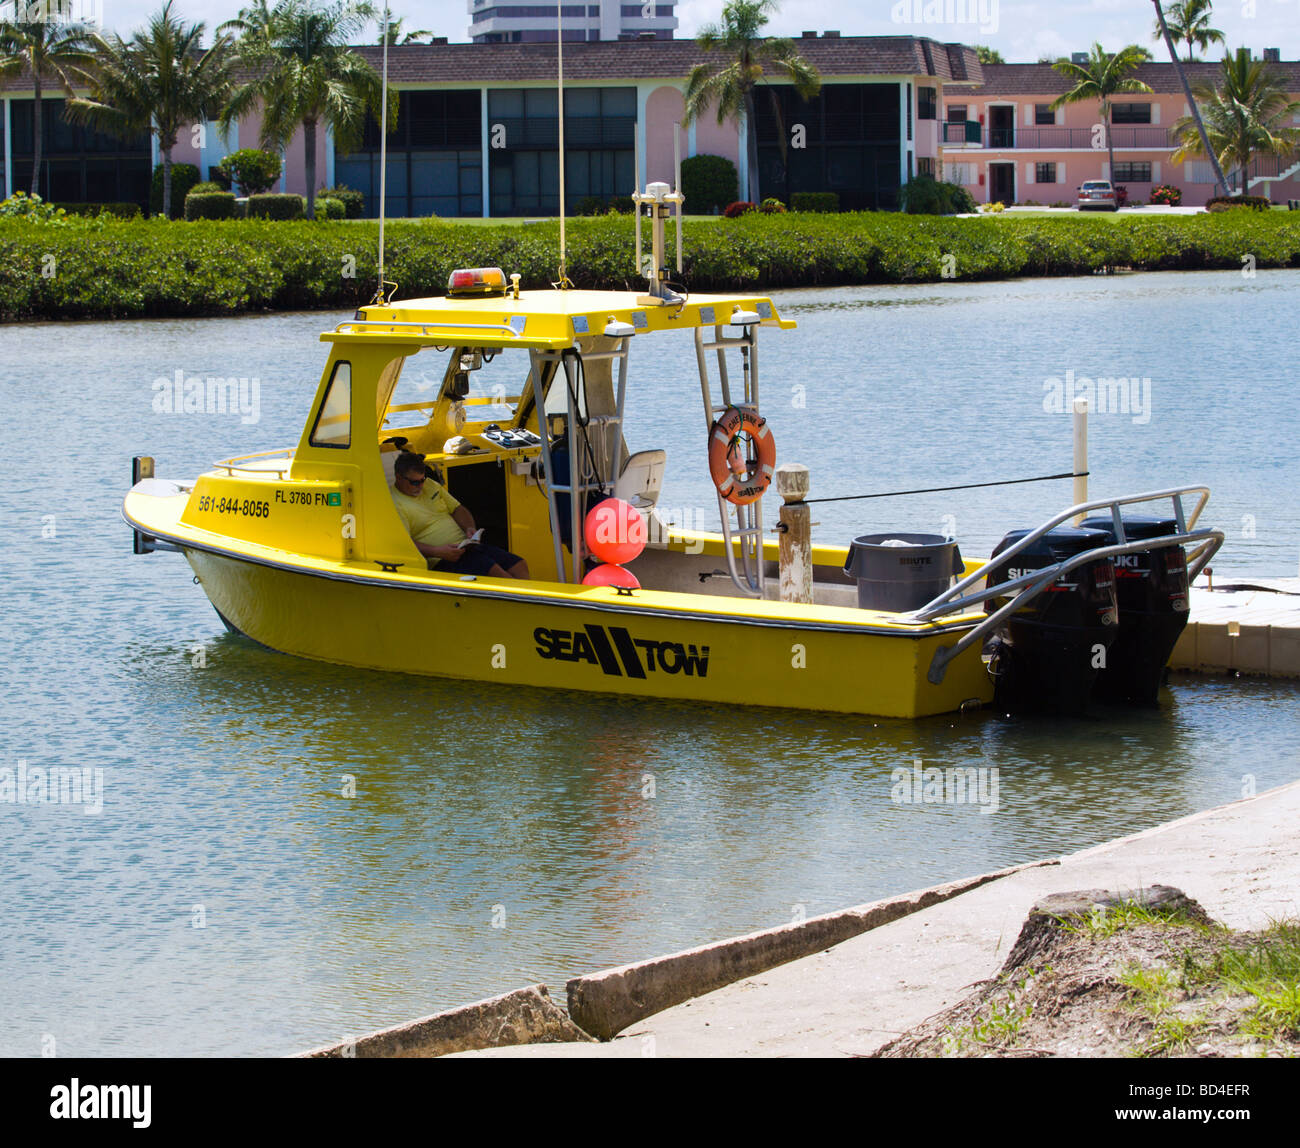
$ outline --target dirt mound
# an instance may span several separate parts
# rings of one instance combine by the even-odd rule
[[[1088,890],[1054,895],[1034,905],[1001,972],[962,1002],[933,1017],[872,1054],[881,1057],[940,1057],[1297,1056],[1300,1052],[1300,923],[1280,923],[1261,933],[1234,933],[1212,922],[1201,906],[1173,887],[1155,886],[1135,891]]]

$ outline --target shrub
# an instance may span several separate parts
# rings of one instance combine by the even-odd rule
[[[43,201],[41,197],[32,195],[22,191],[15,191],[12,195],[0,203],[0,218],[20,218],[32,223],[48,223],[61,224],[67,215],[66,208]]]
[[[595,216],[603,213],[605,208],[604,200],[595,196],[586,196],[579,200],[575,213],[582,216]]]
[[[55,205],[69,215],[88,216],[106,215],[121,219],[132,219],[141,216],[142,212],[140,205],[135,203],[111,202],[107,203],[64,203]]]
[[[738,201],[730,204],[724,209],[723,214],[726,219],[733,219],[746,214],[757,210],[756,205],[751,202],[745,201]]]
[[[346,207],[341,200],[328,196],[323,196],[315,199],[316,220],[333,220],[345,218]]]
[[[685,209],[694,214],[715,214],[738,197],[738,176],[735,164],[727,158],[714,155],[701,154],[690,157],[681,162],[681,190],[685,198]]]
[[[173,163],[171,169],[171,210],[168,214],[172,218],[180,217],[183,213],[184,199],[200,180],[200,174],[196,165],[183,163]],[[150,214],[156,216],[163,214],[163,166],[160,164],[155,167],[152,178],[150,200]]]
[[[1122,207],[1127,205],[1128,199],[1128,188],[1124,185],[1115,185],[1114,189],[1116,194],[1116,203],[1117,207]]]
[[[1005,211],[1005,206],[1001,201],[979,205],[978,209],[980,213],[991,214],[997,214]]]
[[[973,213],[978,209],[969,191],[960,185],[936,180],[933,176],[927,174],[914,176],[899,192],[899,206],[906,214],[948,215],[960,213]]]
[[[840,198],[838,193],[832,192],[792,192],[790,207],[792,211],[804,213],[837,213],[840,209]]]
[[[280,193],[262,193],[248,196],[248,217],[275,220],[294,220],[303,218],[305,214],[305,200],[301,195]]]
[[[235,197],[232,192],[219,191],[192,191],[185,199],[185,220],[190,221],[202,219],[235,219]]]
[[[787,209],[783,202],[775,197],[769,197],[764,199],[759,207],[759,211],[765,214],[785,214]]]
[[[1266,211],[1272,208],[1271,198],[1260,196],[1240,195],[1242,196],[1218,196],[1207,201],[1206,210],[1212,212],[1219,212],[1235,208],[1247,208]]]
[[[357,219],[362,217],[364,213],[365,195],[361,192],[342,185],[337,185],[329,188],[321,188],[318,192],[318,197],[326,197],[338,200],[344,205],[346,219]]]
[[[207,182],[215,184],[219,190],[233,191],[232,182],[227,172],[223,171],[219,165],[209,166],[209,178]]]
[[[219,182],[211,180],[196,183],[189,194],[200,193],[205,193],[222,192],[230,190],[228,186],[223,187]]]
[[[243,148],[227,155],[217,165],[245,195],[253,196],[269,191],[280,177],[282,169],[280,157],[274,153],[254,148]]]
[[[1182,190],[1174,185],[1163,184],[1152,189],[1148,202],[1152,205],[1180,206],[1182,199]]]
[[[609,210],[619,214],[631,214],[635,212],[636,205],[631,196],[611,196],[608,202]]]

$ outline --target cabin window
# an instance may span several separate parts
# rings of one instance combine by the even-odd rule
[[[338,361],[335,366],[309,440],[312,446],[335,448],[349,448],[351,436],[351,370],[349,361]]]

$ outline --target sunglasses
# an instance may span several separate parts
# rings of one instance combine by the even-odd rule
[[[412,484],[421,484],[425,481],[427,476],[422,473],[418,475],[401,475],[400,477],[405,481]]]

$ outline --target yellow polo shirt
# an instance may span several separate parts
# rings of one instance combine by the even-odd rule
[[[417,542],[432,546],[456,545],[466,537],[464,530],[451,517],[461,504],[448,493],[445,488],[427,477],[423,489],[418,497],[409,497],[394,487],[391,492],[398,512],[413,539]]]

